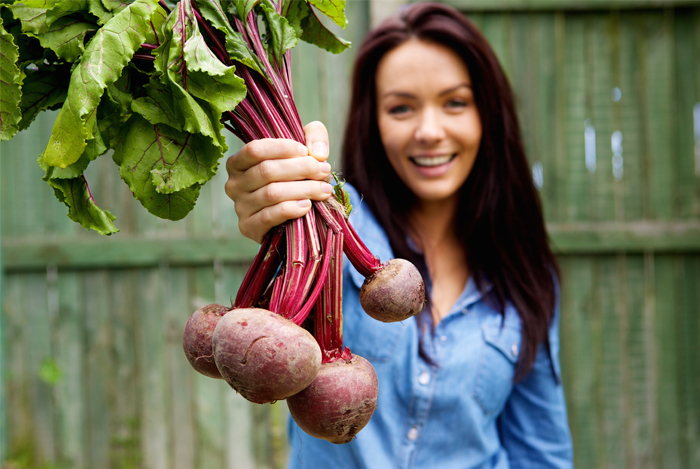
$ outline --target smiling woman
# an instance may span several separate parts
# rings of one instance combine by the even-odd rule
[[[401,180],[416,196],[422,206],[432,203],[448,204],[455,210],[459,188],[464,184],[474,164],[481,140],[482,133],[480,118],[474,100],[470,75],[463,61],[450,49],[439,44],[412,39],[386,54],[377,68],[377,119],[383,145],[389,161]]]
[[[364,279],[352,266],[345,267],[343,288],[344,344],[373,363],[380,387],[377,408],[371,420],[350,444],[337,446],[311,438],[290,421],[290,467],[500,468],[518,467],[569,468],[572,464],[572,447],[559,371],[558,268],[548,245],[540,204],[523,147],[510,85],[493,51],[479,31],[457,11],[443,5],[422,3],[411,5],[370,33],[357,52],[352,94],[342,154],[343,171],[354,210],[349,219],[368,247],[381,261],[404,257],[420,268],[430,300],[422,312],[399,323],[379,323],[362,311],[360,289]],[[300,171],[281,171],[274,180],[243,190],[256,165],[240,173],[231,172],[227,187],[241,214],[271,210],[299,197],[322,199],[319,183]],[[288,195],[284,201],[256,202],[249,194],[274,183]],[[329,142],[324,126],[318,123],[306,127],[307,142]],[[277,167],[274,149],[282,150],[286,141],[271,142],[267,155],[257,154],[258,160]],[[254,224],[254,231],[263,233],[273,226],[251,216],[240,222]],[[232,166],[249,159],[253,148],[245,147],[231,158]]]

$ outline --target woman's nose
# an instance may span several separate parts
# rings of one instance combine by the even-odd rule
[[[433,109],[427,108],[420,113],[415,134],[415,139],[422,143],[434,143],[439,141],[445,137],[445,133],[440,121],[439,113]]]

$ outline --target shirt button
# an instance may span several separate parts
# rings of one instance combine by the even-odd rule
[[[408,439],[412,441],[416,440],[418,436],[418,428],[414,426],[409,431],[407,435]]]
[[[516,343],[513,343],[511,349],[512,355],[515,357],[519,356],[518,355],[518,347]]]
[[[427,385],[430,381],[431,377],[429,372],[427,371],[423,371],[420,375],[418,379],[418,380],[421,385]]]
[[[442,342],[446,342],[447,340],[447,336],[443,335],[440,337],[440,341]]]

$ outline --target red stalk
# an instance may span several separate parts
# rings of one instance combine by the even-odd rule
[[[284,280],[286,276],[285,268],[282,268],[277,276],[274,281],[269,308],[268,309],[273,312],[280,314],[280,303],[282,299],[282,292],[284,285]]]
[[[306,301],[306,302],[297,315],[292,319],[297,325],[301,325],[308,316],[311,310],[315,305],[317,311],[320,303],[319,298],[325,284],[325,280],[329,273],[331,261],[331,256],[324,255],[323,258],[320,272],[316,278],[314,288]],[[332,230],[327,229],[324,253],[326,254],[332,250],[332,243],[333,241]],[[318,320],[316,322],[317,328],[319,325]],[[317,341],[321,344],[318,337],[316,337]],[[319,317],[317,312],[316,317]]]
[[[321,264],[322,254],[316,223],[316,215],[314,211],[310,211],[307,215],[303,217],[308,251],[307,263],[303,271],[299,289],[293,300],[289,301],[288,306],[283,310],[293,312],[297,312],[302,305],[313,285],[318,268]]]
[[[287,235],[287,247],[286,276],[283,287],[280,310],[285,317],[288,318],[297,312],[289,307],[304,300],[299,296],[304,295],[302,281],[307,263],[308,249],[304,232],[304,221],[308,216],[303,217],[295,219],[285,224]]]
[[[333,214],[341,227],[345,238],[344,251],[350,261],[357,270],[365,277],[369,277],[381,268],[381,262],[364,244],[359,237],[352,226],[343,215],[337,210]]]
[[[256,306],[269,283],[272,279],[280,264],[281,256],[280,257],[279,247],[284,238],[284,234],[282,230],[274,229],[265,236],[263,243],[245,277],[240,287],[235,301],[234,306],[239,308],[252,307]]]

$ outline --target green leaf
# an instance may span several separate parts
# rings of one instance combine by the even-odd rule
[[[187,91],[194,96],[206,101],[213,109],[218,119],[223,112],[233,110],[246,95],[246,89],[244,80],[236,75],[234,67],[223,64],[208,46],[200,32],[196,23],[191,35],[187,38],[182,51],[188,74]]]
[[[27,74],[22,85],[22,98],[20,105],[22,115],[22,119],[19,125],[21,131],[26,129],[40,112],[45,110],[54,109],[65,101],[67,94],[68,80],[60,73],[58,73],[54,70],[37,70]]]
[[[154,125],[142,118],[136,117],[129,121],[113,158],[119,164],[122,177],[129,185],[137,198],[145,185],[155,185],[157,192],[164,194],[176,192],[196,184],[204,184],[214,176],[220,155],[209,139],[196,134],[183,133],[163,124]]]
[[[138,98],[132,101],[132,110],[140,115],[153,125],[160,124],[165,124],[179,131],[182,131],[180,120],[179,112],[173,100],[172,94],[166,91],[163,85],[157,82],[151,82],[147,87],[148,95],[144,97]]]
[[[341,181],[338,176],[337,173],[333,172],[332,175],[336,183],[334,187],[334,196],[337,202],[342,205],[345,209],[345,213],[346,217],[349,217],[352,211],[353,206],[352,206],[348,192],[344,188],[345,180]]]
[[[20,104],[22,96],[21,86],[23,77],[17,63],[19,56],[19,50],[14,41],[14,36],[5,30],[2,19],[0,17],[0,44],[2,52],[0,55],[0,95],[3,97],[0,100],[0,140],[9,140],[17,133],[22,116],[20,109]]]
[[[88,0],[23,0],[9,6],[14,16],[22,21],[22,30],[26,33],[31,33],[35,35],[41,34],[49,30],[50,26],[57,20],[74,12],[83,11],[88,9]]]
[[[347,25],[347,20],[345,14],[345,0],[306,0],[333,21],[337,25],[344,29]]]
[[[113,155],[114,162],[119,166],[122,179],[128,184],[134,195],[148,211],[159,217],[172,220],[183,219],[193,208],[199,193],[200,186],[210,180],[214,175],[221,151],[212,145],[211,140],[200,135],[180,132],[164,124],[153,125],[135,113],[124,128],[124,133]]]
[[[97,22],[99,25],[103,25],[113,17],[114,13],[107,9],[101,0],[89,0],[89,12],[97,18]]]
[[[245,23],[249,14],[253,9],[261,0],[233,0],[233,4],[235,7],[238,18]]]
[[[232,109],[245,96],[243,83],[234,74],[234,68],[226,66],[215,57],[204,41],[198,29],[189,1],[183,0],[169,18],[163,29],[165,40],[155,52],[156,57],[155,68],[161,75],[161,82],[168,86],[180,115],[180,126],[184,131],[209,137],[214,145],[226,149],[226,143],[222,133],[224,128],[220,121],[222,111]]]
[[[102,95],[109,84],[114,83],[143,41],[150,27],[149,21],[153,15],[158,0],[137,0],[107,22],[89,42],[83,55],[73,71],[66,101],[59,113],[44,155],[46,163],[52,166],[65,167],[78,160],[86,145],[88,139],[92,138],[92,126],[87,122],[93,117]]]
[[[286,11],[284,15],[288,22],[295,30],[297,37],[301,37],[303,34],[302,21],[311,13],[311,9],[306,1],[290,0],[285,4]]]
[[[87,33],[96,29],[97,25],[85,22],[75,17],[70,16],[61,18],[52,23],[48,30],[44,33],[36,36],[43,47],[53,50],[59,58],[64,59],[69,62],[75,62],[84,51],[84,41]]]
[[[95,202],[91,195],[85,178],[81,176],[71,179],[56,179],[51,177],[51,172],[56,169],[52,167],[44,178],[53,189],[56,196],[59,200],[69,207],[68,217],[88,229],[92,229],[103,235],[109,235],[118,232],[113,223],[115,217],[108,211],[101,209]]]
[[[272,55],[278,64],[282,64],[284,52],[293,47],[298,43],[299,37],[295,28],[290,25],[286,18],[277,13],[273,6],[269,2],[269,0],[261,4],[261,8],[266,21],[268,36],[268,50],[272,52]]]
[[[234,30],[229,22],[221,4],[218,0],[201,0],[196,3],[203,17],[207,20],[217,29],[225,34],[226,42],[225,46],[231,60],[241,63],[260,73],[265,77],[264,66],[260,63],[260,59],[249,49],[241,33]]]
[[[125,70],[117,81],[108,85],[105,96],[108,100],[103,99],[101,105],[108,107],[111,115],[111,121],[116,122],[126,122],[131,115],[133,98],[130,91],[130,74],[129,70]],[[98,116],[99,119],[104,116]]]
[[[313,9],[304,1],[294,1],[288,12],[287,19],[295,28],[303,31],[301,39],[336,54],[343,52],[350,46],[350,42],[344,40],[338,37],[321,23]]]

